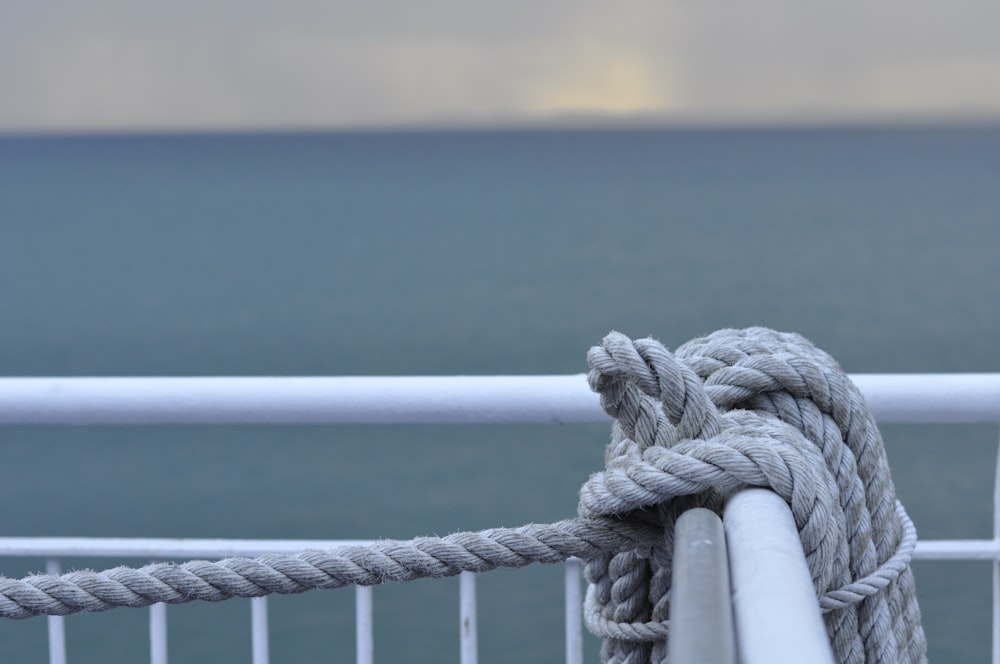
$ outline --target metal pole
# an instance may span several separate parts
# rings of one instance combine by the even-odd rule
[[[252,664],[269,664],[268,616],[267,596],[251,598],[252,660]]]
[[[588,387],[585,374],[569,375],[503,376],[194,377],[0,378],[0,424],[60,424],[257,423],[311,424],[384,423],[586,423],[609,422],[596,396]],[[878,422],[995,422],[1000,420],[1000,373],[975,374],[853,374],[849,376],[862,391]]]
[[[476,594],[476,577],[473,572],[460,572],[460,664],[477,664],[478,658],[478,640]]]
[[[149,606],[150,616],[150,640],[151,664],[167,664],[168,660],[167,633],[167,623],[166,604],[162,603],[157,603]]]
[[[729,571],[723,522],[715,513],[703,508],[694,508],[681,515],[675,526],[670,613],[670,638],[668,642],[668,661],[674,664],[736,664],[736,647],[730,595]]]
[[[566,664],[583,664],[582,604],[580,587],[581,567],[581,561],[576,558],[570,558],[565,563],[564,575],[565,585],[565,615],[566,631],[565,635],[566,659]]]
[[[47,618],[49,653],[49,660],[50,664],[67,664],[64,619],[62,616],[50,616]],[[61,568],[60,561],[56,558],[48,558],[46,566],[46,572],[50,575],[57,576],[61,574]]]
[[[992,664],[1000,664],[1000,559],[993,559],[993,572],[992,621]],[[994,542],[1000,546],[1000,439],[998,439],[998,449],[994,482]]]
[[[356,650],[356,664],[372,664],[374,660],[373,652],[374,648],[373,625],[373,590],[371,586],[356,586],[355,591]]]
[[[834,664],[834,659],[798,534],[790,508],[779,496],[766,489],[753,488],[741,491],[729,500],[724,510],[724,523],[730,563],[733,603],[741,664]]]

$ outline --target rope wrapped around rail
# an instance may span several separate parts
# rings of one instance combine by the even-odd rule
[[[603,638],[602,660],[617,664],[666,661],[673,526],[682,511],[699,505],[719,512],[728,496],[747,486],[768,487],[790,504],[837,661],[891,664],[926,661],[926,648],[909,560],[916,541],[915,530],[895,496],[881,437],[859,391],[831,357],[797,335],[752,328],[720,331],[683,345],[672,354],[654,339],[633,340],[614,331],[589,352],[589,382],[614,422],[604,470],[593,475],[581,489],[578,517],[558,522],[489,530],[284,555],[154,565],[0,580],[0,617],[18,618],[202,600],[211,601],[454,575],[543,562],[556,563],[573,556],[586,560],[589,585],[584,613],[589,630]]]

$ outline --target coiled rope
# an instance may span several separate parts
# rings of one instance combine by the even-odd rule
[[[798,335],[753,328],[745,330],[724,330],[683,345],[673,354],[653,339],[632,340],[614,331],[588,353],[590,383],[614,422],[604,470],[593,475],[582,488],[577,518],[510,529],[497,529],[284,555],[175,563],[0,580],[0,617],[19,618],[203,600],[209,601],[455,575],[540,562],[556,563],[573,556],[586,560],[589,586],[584,612],[587,628],[603,638],[602,659],[614,663],[662,662],[666,659],[673,524],[683,511],[698,505],[720,512],[726,497],[746,486],[770,487],[791,506],[836,658],[842,663],[897,663],[926,661],[926,648],[909,560],[917,538],[912,524],[896,499],[881,438],[861,395],[832,358]]]

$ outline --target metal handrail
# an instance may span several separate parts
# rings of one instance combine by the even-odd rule
[[[118,378],[0,378],[0,424],[38,424],[279,423],[283,424],[346,423],[386,424],[391,423],[589,423],[609,421],[582,374],[563,376],[278,377]],[[975,374],[851,374],[879,423],[900,422],[943,423],[1000,422],[1000,373]],[[327,540],[181,540],[162,538],[10,538],[0,538],[0,556],[39,556],[47,559],[49,572],[58,572],[60,558],[76,556],[136,557],[150,559],[259,555],[310,548],[329,548],[358,541]],[[993,617],[993,664],[1000,664],[1000,458],[999,454],[994,493],[994,539],[918,541],[913,559],[938,560],[991,560],[994,568]],[[582,663],[578,560],[566,562],[567,663]],[[371,662],[370,625],[371,588],[357,588],[358,663]],[[252,599],[254,664],[267,663],[266,624],[267,598]],[[154,664],[166,661],[166,613],[162,605],[153,605],[150,612],[151,654]],[[49,617],[50,663],[65,663],[65,643],[61,617]],[[475,612],[474,575],[463,575],[462,621]],[[475,663],[474,620],[472,629],[462,631],[462,664]]]
[[[727,543],[722,521],[718,515],[706,508],[693,508],[686,511],[678,518],[673,530],[674,541],[671,573],[670,604],[670,637],[668,641],[668,661],[672,664],[737,664],[736,632],[734,626],[730,581],[730,563],[727,553]]]
[[[733,603],[741,662],[745,664],[797,664],[804,661],[813,664],[834,664],[834,659],[792,513],[788,505],[773,491],[756,488],[739,492],[728,500],[724,510],[724,522],[731,574]]]
[[[229,423],[324,424],[516,423],[525,424],[605,422],[609,420],[583,374],[542,376],[175,377],[25,378],[0,378],[0,424],[94,424]],[[975,374],[850,374],[879,422],[936,422],[941,423],[1000,422],[1000,373]]]

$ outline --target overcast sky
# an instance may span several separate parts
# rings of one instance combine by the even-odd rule
[[[345,128],[469,124],[491,125],[601,117],[668,121],[737,123],[978,118],[1000,120],[1000,2],[996,0],[881,0],[720,2],[716,0],[193,0],[130,2],[125,0],[0,0],[0,131],[81,130]]]

